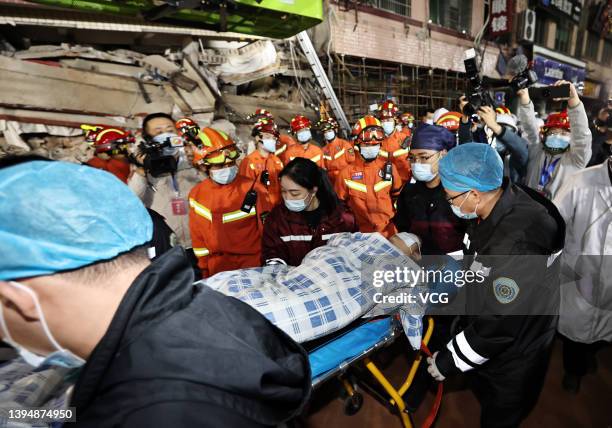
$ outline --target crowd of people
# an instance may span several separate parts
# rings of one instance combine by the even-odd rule
[[[435,352],[419,372],[409,408],[417,408],[430,384],[463,372],[472,376],[472,388],[482,406],[482,427],[517,427],[535,406],[541,390],[556,330],[564,339],[564,388],[576,392],[591,363],[598,341],[612,341],[612,285],[604,273],[612,268],[612,130],[608,126],[612,105],[601,107],[590,121],[573,84],[564,111],[550,113],[541,127],[527,89],[519,91],[516,115],[504,106],[482,106],[471,116],[464,113],[468,101],[462,96],[457,113],[441,107],[418,120],[389,100],[355,122],[348,139],[343,139],[337,121],[324,117],[315,124],[300,114],[290,121],[290,134],[282,134],[270,111],[256,110],[252,132],[256,149],[243,155],[230,135],[187,119],[176,121],[167,113],[149,114],[142,123],[142,138],[149,151],[134,152],[135,137],[126,130],[103,126],[84,126],[97,155],[83,166],[30,157],[0,159],[0,193],[7,202],[0,207],[0,299],[0,335],[32,366],[52,364],[81,369],[69,402],[79,410],[77,425],[150,426],[154,425],[203,426],[271,426],[299,415],[310,396],[308,358],[301,347],[248,306],[191,283],[225,271],[279,264],[298,266],[307,254],[341,232],[379,233],[400,246],[406,233],[418,237],[419,257],[462,253],[467,263],[484,265],[488,276],[481,309],[460,317],[439,316],[430,348]],[[560,282],[560,314],[501,314],[498,309],[511,302],[542,299],[541,281]]]

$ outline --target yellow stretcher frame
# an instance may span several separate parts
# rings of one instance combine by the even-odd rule
[[[389,403],[391,407],[397,408],[400,419],[404,428],[413,428],[413,424],[411,420],[409,412],[407,410],[403,397],[410,387],[423,358],[422,351],[418,353],[403,384],[397,390],[384,375],[372,360],[368,356],[363,360],[365,366],[377,381],[384,389],[389,396]],[[433,317],[427,317],[427,328],[423,340],[424,345],[428,345],[433,333],[434,325]],[[349,396],[353,396],[355,393],[353,386],[345,379],[341,380]]]

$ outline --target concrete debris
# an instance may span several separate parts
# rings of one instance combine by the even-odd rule
[[[245,154],[253,150],[250,124],[245,118],[259,107],[272,111],[280,127],[286,127],[294,114],[305,114],[315,121],[314,111],[304,108],[304,103],[294,85],[294,76],[306,80],[313,76],[310,69],[292,66],[284,41],[261,40],[253,43],[210,43],[206,49],[200,40],[192,41],[179,51],[167,50],[161,54],[148,55],[124,49],[106,51],[86,46],[65,44],[33,46],[19,52],[0,39],[0,155],[29,153],[72,162],[84,162],[93,156],[93,148],[84,141],[80,124],[98,124],[122,127],[137,132],[145,115],[154,112],[170,112],[174,118],[191,117],[202,126],[214,126],[230,135]],[[272,76],[288,76],[279,79]]]

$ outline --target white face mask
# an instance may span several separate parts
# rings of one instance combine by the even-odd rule
[[[335,131],[331,130],[329,130],[324,133],[324,136],[327,141],[331,141],[335,138],[336,134]]]
[[[388,135],[392,134],[395,129],[395,123],[393,122],[385,121],[387,122],[382,122],[382,126],[384,131],[386,135]]]
[[[274,153],[276,150],[276,140],[274,139],[262,139],[261,142],[265,150],[271,153]]]
[[[210,170],[210,176],[212,180],[219,184],[224,185],[233,182],[237,175],[238,170],[237,166],[235,165],[221,169],[214,170]]]
[[[401,132],[402,131],[402,127],[401,125],[397,125],[396,124],[395,129],[397,132]]]
[[[39,355],[16,343],[12,338],[9,332],[8,327],[4,318],[3,308],[0,303],[0,325],[4,337],[4,341],[15,348],[26,363],[36,368],[46,366],[58,366],[66,368],[78,368],[84,365],[85,361],[70,351],[60,346],[51,333],[47,324],[36,293],[28,287],[17,282],[8,282],[14,287],[26,292],[33,299],[42,327],[47,338],[56,350],[46,356]]]
[[[432,164],[428,164],[412,163],[411,166],[413,176],[416,180],[425,182],[429,182],[435,178],[437,174],[432,173]]]
[[[433,119],[427,119],[425,122],[426,124],[433,125]]]
[[[378,156],[380,149],[380,144],[376,145],[362,145],[358,148],[361,154],[366,160],[370,160],[374,159]]]
[[[309,142],[312,136],[311,133],[312,132],[308,129],[304,129],[306,130],[302,130],[297,133],[297,138],[299,142],[304,143]]]
[[[284,199],[285,206],[292,212],[300,212],[305,210],[311,202],[315,194],[308,194],[304,199],[292,200]]]

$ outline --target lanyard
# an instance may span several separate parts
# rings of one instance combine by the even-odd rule
[[[550,182],[551,178],[556,166],[561,159],[560,157],[550,162],[552,163],[548,164],[548,166],[545,158],[544,163],[541,173],[539,184],[540,189],[542,189]]]
[[[177,198],[180,197],[180,192],[177,180],[175,174],[171,174],[172,185],[175,192],[175,194]]]

